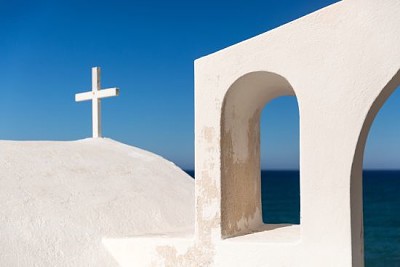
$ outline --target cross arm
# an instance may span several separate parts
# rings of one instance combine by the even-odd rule
[[[103,89],[99,91],[96,92],[98,98],[105,98],[109,97],[118,96],[119,94],[119,88],[110,88],[106,89]]]
[[[93,93],[91,92],[83,92],[85,93],[81,93],[75,94],[75,101],[78,102],[82,101],[91,100],[93,97]]]
[[[118,96],[119,94],[119,88],[110,88],[106,89],[103,89],[99,91],[93,91],[75,94],[75,101],[78,102],[83,101],[90,100],[94,98],[105,98],[109,97]]]

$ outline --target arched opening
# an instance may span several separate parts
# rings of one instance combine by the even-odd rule
[[[372,125],[367,140],[364,158],[363,171],[363,200],[364,222],[364,240],[365,262],[366,266],[376,266],[380,265],[389,266],[400,266],[400,142],[399,138],[400,134],[400,124],[397,122],[400,117],[400,90],[397,88],[394,93],[390,96],[378,113]]]
[[[264,225],[262,217],[260,164],[260,116],[265,105],[275,98],[282,96],[295,96],[294,90],[287,80],[283,76],[268,72],[261,71],[247,74],[235,81],[230,88],[224,99],[221,122],[221,163],[222,167],[221,180],[221,231],[222,237],[231,237],[261,231]]]
[[[372,215],[368,213],[368,206],[364,210],[363,201],[363,190],[366,196],[365,203],[367,205],[374,200],[369,198],[372,196],[368,196],[370,189],[374,190],[379,189],[374,187],[371,181],[376,182],[376,173],[365,173],[364,187],[363,184],[363,168],[365,147],[372,124],[384,104],[400,84],[400,71],[396,73],[396,74],[382,90],[372,105],[365,119],[358,141],[353,161],[350,186],[351,186],[351,216],[352,238],[352,250],[353,266],[360,266],[364,260],[365,255],[367,265],[373,265],[369,260],[370,255],[366,255],[364,241],[370,242],[370,239],[365,240],[364,235],[364,227],[369,228],[370,218],[366,218],[363,211],[367,211],[365,215],[368,216]],[[378,183],[381,185],[385,182],[381,179]],[[394,227],[400,231],[400,224]],[[382,260],[378,264],[384,264]],[[396,264],[400,263],[399,260]],[[396,243],[399,243],[397,239]]]
[[[285,96],[271,100],[265,107],[262,112],[261,119],[261,131],[260,135],[261,143],[261,185],[262,207],[263,222],[266,224],[300,224],[300,190],[299,167],[299,111],[296,97],[292,96]]]

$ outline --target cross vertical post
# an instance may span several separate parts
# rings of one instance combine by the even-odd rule
[[[93,94],[92,103],[92,126],[93,138],[98,138],[102,136],[101,127],[101,103],[100,98],[96,97],[94,97],[101,87],[100,80],[101,71],[100,67],[93,67],[92,70],[92,90]]]

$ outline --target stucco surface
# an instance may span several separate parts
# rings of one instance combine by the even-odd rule
[[[24,142],[0,141],[0,266],[118,266],[118,262],[102,243],[105,238],[127,238],[138,235],[162,233],[181,230],[193,233],[194,217],[194,180],[172,163],[152,153],[107,139],[87,139],[73,142]]]
[[[400,26],[400,2],[396,0],[344,0],[275,29],[199,59],[195,63],[195,135],[196,203],[195,235],[184,242],[178,238],[147,237],[133,238],[125,243],[115,241],[115,246],[126,248],[125,258],[127,266],[130,261],[152,266],[363,266],[362,167],[363,151],[368,130],[376,113],[387,98],[400,83]],[[259,153],[259,113],[273,98],[286,95],[295,95],[299,106],[300,136],[300,170],[301,222],[299,226],[274,227],[262,225],[260,210]],[[135,253],[143,243],[149,253]]]

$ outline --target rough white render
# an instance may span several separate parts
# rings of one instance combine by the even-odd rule
[[[186,231],[167,235],[134,237],[127,239],[108,239],[105,244],[121,265],[130,266],[338,266],[363,266],[362,171],[363,150],[370,125],[383,103],[400,83],[400,0],[345,0],[278,28],[195,61],[195,87],[196,205],[195,234]],[[259,115],[264,106],[272,99],[285,95],[295,95],[299,104],[300,124],[300,159],[301,225],[262,225],[260,210]]]
[[[126,238],[147,233],[162,233],[180,230],[193,231],[194,217],[194,180],[172,163],[152,153],[107,139],[87,139],[72,142],[30,142],[0,141],[0,266],[118,266],[117,260],[109,253],[103,244],[104,240],[110,238]]]

